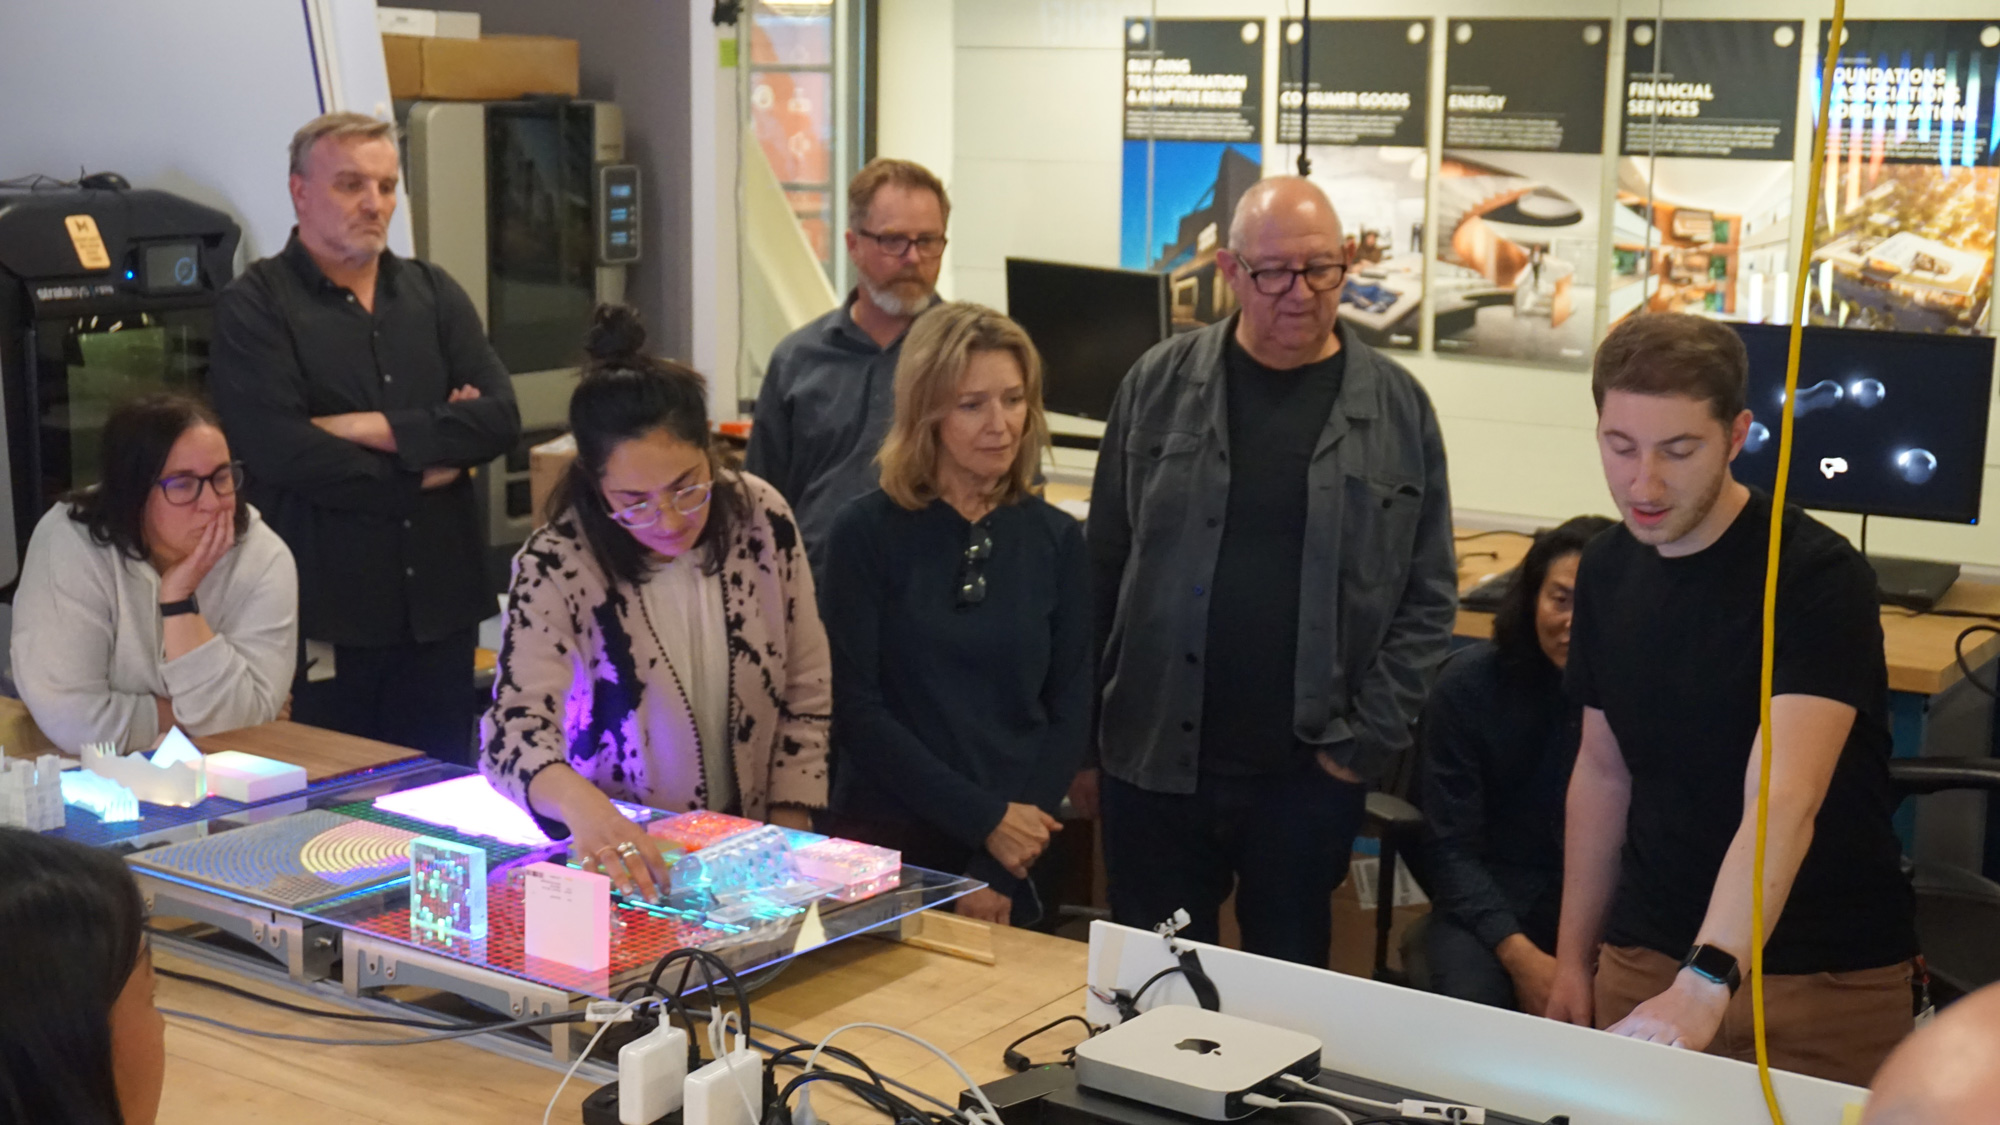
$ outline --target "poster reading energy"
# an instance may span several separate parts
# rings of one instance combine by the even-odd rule
[[[1310,39],[1301,20],[1280,21],[1278,131],[1280,143],[1298,144],[1302,116],[1308,127],[1311,177],[1331,198],[1343,221],[1349,279],[1342,293],[1341,318],[1349,330],[1376,347],[1416,348],[1423,291],[1423,230],[1428,167],[1426,138],[1433,22],[1427,19],[1341,19],[1312,21]],[[1311,66],[1304,66],[1309,40]]]
[[[1262,176],[1263,20],[1153,20],[1136,18],[1125,21],[1121,265],[1169,273],[1173,318],[1177,326],[1207,324],[1228,316],[1236,307],[1234,295],[1216,268],[1216,250],[1224,244],[1231,215],[1242,194]]]
[[[1944,21],[1849,21],[1835,60],[1820,218],[1815,227],[1807,300],[1811,323],[1866,329],[1963,334],[1984,333],[1990,303],[2000,176],[1996,114],[2000,112],[2000,19]],[[1810,91],[1816,112],[1819,90]]]
[[[1593,343],[1605,94],[1611,20],[1447,19],[1444,131],[1438,202],[1432,314],[1437,352],[1586,369]]]
[[[1749,322],[1787,321],[1794,263],[1789,244],[1803,31],[1798,21],[1719,20],[1627,22],[1610,304],[1613,323],[1639,311],[1684,312]]]

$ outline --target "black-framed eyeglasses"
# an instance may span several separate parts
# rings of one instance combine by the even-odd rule
[[[940,259],[946,248],[948,240],[944,235],[923,235],[914,237],[898,233],[878,233],[855,227],[855,233],[874,241],[882,251],[892,257],[901,257],[914,245],[923,259]]]
[[[233,497],[245,481],[245,468],[241,461],[233,461],[208,474],[178,473],[161,478],[157,483],[168,502],[177,506],[188,506],[197,502],[204,487],[210,488],[220,498]]]
[[[1274,268],[1251,270],[1246,272],[1257,292],[1268,297],[1282,297],[1291,291],[1299,280],[1303,280],[1309,291],[1321,293],[1337,288],[1343,281],[1348,268],[1345,263],[1307,265],[1302,268]]]
[[[980,524],[973,524],[963,554],[956,585],[956,608],[964,609],[983,604],[988,588],[983,568],[993,552],[993,540],[987,528]]]
[[[670,492],[663,489],[636,502],[622,507],[612,507],[607,499],[607,507],[613,520],[630,529],[637,529],[656,525],[664,511],[669,507],[679,515],[692,516],[709,503],[714,483],[713,479]]]

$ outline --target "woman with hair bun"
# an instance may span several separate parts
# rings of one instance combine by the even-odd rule
[[[666,886],[667,866],[648,834],[615,811],[612,798],[672,811],[717,810],[801,829],[826,801],[831,668],[811,575],[791,511],[776,489],[753,475],[724,469],[711,446],[704,377],[683,365],[644,355],[645,330],[629,307],[603,305],[594,314],[584,373],[568,408],[578,455],[549,501],[548,520],[517,554],[493,699],[480,729],[481,772],[555,836],[571,836],[586,865],[610,875],[621,891],[653,897]]]

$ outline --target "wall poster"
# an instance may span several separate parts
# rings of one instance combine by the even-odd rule
[[[1630,20],[1626,26],[1626,65],[1622,104],[1610,306],[1613,323],[1638,311],[1694,313],[1727,320],[1783,323],[1789,320],[1791,276],[1797,265],[1789,246],[1803,27],[1798,21],[1728,20]]]
[[[1991,296],[2000,167],[2000,128],[2000,20],[1849,21],[1836,61],[1827,139],[1827,162],[1809,276],[1808,309],[1811,323],[1855,328],[1958,334],[1984,334]],[[1817,113],[1818,76],[1810,97]]]
[[[1215,251],[1225,243],[1230,218],[1243,193],[1262,176],[1263,21],[1259,19],[1159,20],[1135,18],[1125,21],[1124,130],[1121,215],[1121,266],[1169,273],[1174,324],[1179,328],[1220,321],[1236,309],[1235,297],[1216,268]]]
[[[1436,349],[1440,354],[1494,358],[1575,369],[1588,368],[1593,340],[1609,19],[1456,19],[1447,20],[1446,94],[1432,310]]]
[[[1423,289],[1423,228],[1428,165],[1426,132],[1433,22],[1427,19],[1313,19],[1308,92],[1299,89],[1306,36],[1302,20],[1281,20],[1277,126],[1280,145],[1298,144],[1302,102],[1310,134],[1311,179],[1328,193],[1342,219],[1350,272],[1340,307],[1341,320],[1365,341],[1377,347],[1416,348]]]

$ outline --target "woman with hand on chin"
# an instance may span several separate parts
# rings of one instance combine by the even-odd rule
[[[653,897],[667,886],[668,866],[650,837],[615,810],[613,798],[669,811],[716,810],[801,829],[825,802],[829,674],[827,642],[816,608],[811,574],[790,509],[773,487],[751,475],[723,469],[711,445],[704,378],[689,368],[643,355],[644,330],[627,307],[599,306],[587,345],[588,363],[568,409],[578,455],[550,499],[550,519],[517,554],[492,704],[481,722],[481,772],[556,837],[570,836],[586,867],[605,871],[623,892]]]
[[[148,748],[176,724],[196,736],[264,723],[289,715],[289,691],[297,658],[297,576],[291,551],[238,493],[244,477],[211,410],[197,399],[163,392],[129,400],[114,408],[103,429],[101,481],[70,495],[42,517],[31,541],[14,601],[12,656],[17,689],[43,733],[69,754],[92,742],[112,742],[123,752]]]
[[[881,488],[854,500],[839,515],[829,541],[825,607],[834,656],[836,781],[832,809],[821,820],[821,831],[899,849],[908,864],[977,877],[989,887],[959,899],[958,912],[995,923],[1030,924],[1041,912],[1027,876],[1060,825],[1054,814],[1085,750],[1093,682],[1087,560],[1080,524],[1029,491],[1046,439],[1039,358],[1023,329],[997,312],[971,303],[947,303],[925,312],[910,329],[895,373],[895,416],[881,455]]]

